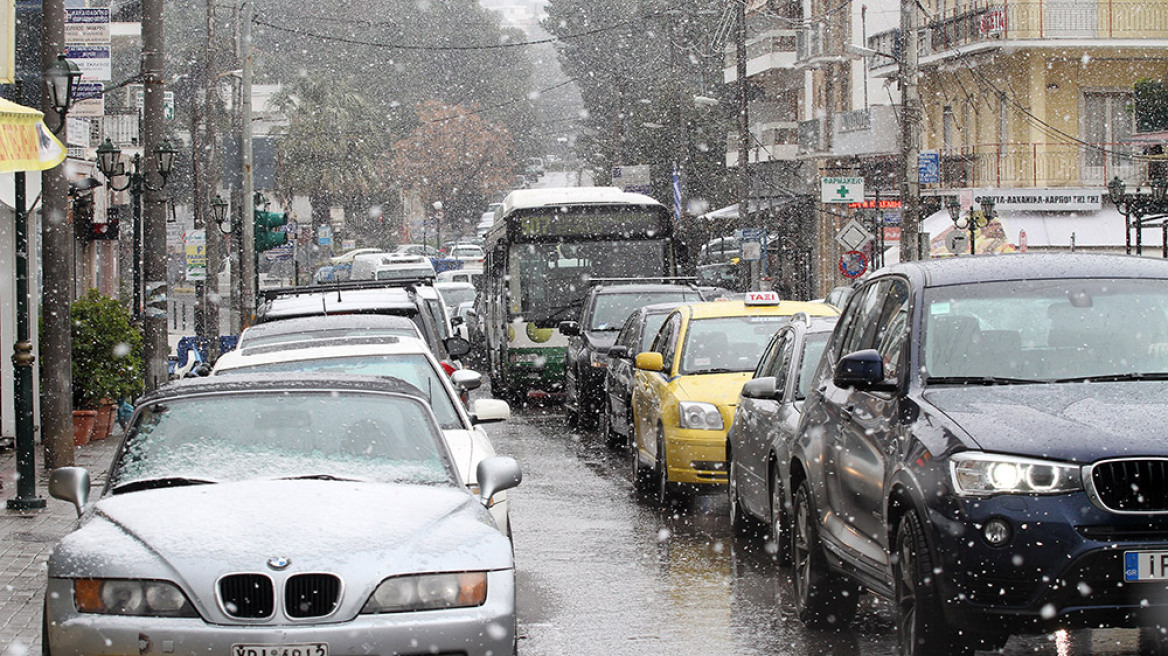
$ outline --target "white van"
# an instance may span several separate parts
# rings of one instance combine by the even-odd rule
[[[419,255],[383,252],[379,253],[357,255],[353,261],[350,276],[350,280],[401,280],[419,278],[433,279],[436,274],[434,267],[429,258]]]

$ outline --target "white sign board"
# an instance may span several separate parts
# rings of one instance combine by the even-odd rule
[[[207,273],[206,234],[204,230],[191,230],[184,233],[186,276],[186,281],[203,281],[207,279]]]
[[[855,219],[851,219],[840,231],[836,236],[836,241],[847,251],[856,251],[873,238],[873,236],[860,222]]]
[[[15,76],[15,7],[14,0],[0,0],[0,84],[13,84]]]
[[[80,82],[75,86],[74,93],[75,102],[68,115],[72,118],[98,118],[104,116],[104,84],[100,82]]]
[[[111,54],[111,49],[109,45],[70,45],[66,44],[66,57],[79,67],[83,81],[98,81],[111,80],[112,75]]]
[[[1040,211],[1063,212],[1100,210],[1106,190],[1100,189],[1073,189],[1051,188],[1016,189],[997,189],[972,189],[972,202],[977,203],[986,198],[993,198],[995,205],[995,211]],[[963,204],[964,209],[970,207]]]
[[[823,177],[821,181],[821,202],[827,204],[863,202],[864,198],[864,177]]]
[[[164,118],[167,120],[173,120],[175,112],[175,99],[174,92],[170,91],[164,91]],[[144,89],[140,88],[136,90],[136,106],[140,114],[144,112]]]
[[[66,8],[65,43],[69,45],[76,44],[110,44],[110,8]]]

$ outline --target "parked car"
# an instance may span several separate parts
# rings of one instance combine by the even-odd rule
[[[682,302],[649,304],[637,309],[628,317],[618,333],[613,346],[608,349],[608,364],[604,371],[604,399],[601,410],[602,431],[609,445],[628,444],[632,429],[631,395],[635,377],[634,359],[637,354],[647,350],[668,314]]]
[[[582,303],[580,321],[563,321],[559,323],[559,331],[568,337],[565,373],[565,396],[564,405],[569,423],[589,428],[597,425],[603,405],[605,371],[608,365],[608,350],[615,343],[617,334],[630,314],[644,305],[668,302],[682,303],[697,302],[703,300],[697,289],[683,285],[663,284],[604,284],[591,287]]]
[[[481,267],[469,266],[465,266],[460,269],[442,271],[437,274],[437,282],[459,282],[470,283],[477,289],[482,290],[482,280],[483,270]]]
[[[794,314],[801,312],[814,316],[834,316],[839,311],[825,304],[779,300],[775,292],[749,292],[744,301],[718,301],[679,306],[668,316],[649,350],[636,356],[636,378],[632,395],[633,418],[632,471],[638,492],[655,490],[658,501],[667,502],[685,488],[726,484],[726,435],[742,385],[749,379],[773,333]]]
[[[513,458],[492,458],[479,466],[480,493],[474,494],[461,483],[426,399],[412,386],[391,379],[264,375],[199,379],[165,386],[142,397],[99,497],[91,501],[89,472],[76,466],[53,470],[49,485],[52,496],[75,504],[80,520],[49,554],[43,619],[44,653],[59,656],[155,653],[255,654],[456,653],[480,656],[515,653],[514,564],[510,542],[496,530],[486,508],[493,496],[518,484],[521,474]]]
[[[483,250],[480,246],[473,244],[462,243],[453,245],[448,252],[448,257],[459,260],[463,262],[482,266],[485,256]]]
[[[449,315],[453,317],[457,315],[457,308],[463,303],[473,303],[477,296],[477,291],[471,283],[467,282],[447,282],[439,281],[434,285],[441,297]]]
[[[771,338],[751,379],[744,383],[727,437],[728,494],[731,525],[738,535],[757,533],[758,524],[765,524],[780,560],[789,561],[790,539],[784,532],[789,525],[789,513],[785,510],[782,498],[775,496],[787,478],[791,451],[813,375],[836,322],[836,317],[813,317],[798,313]]]
[[[481,425],[510,418],[510,410],[505,401],[493,399],[476,399],[469,415],[463,405],[462,397],[482,384],[481,374],[462,369],[449,376],[444,375],[440,365],[422,341],[407,337],[383,336],[332,339],[289,343],[238,349],[220,357],[212,371],[212,376],[233,376],[242,374],[263,373],[282,377],[291,373],[318,372],[341,376],[389,376],[409,383],[423,392],[442,429],[460,476],[470,488],[476,486],[475,472],[479,462],[495,455],[494,446]],[[510,534],[506,497],[500,494],[491,510],[501,531]]]
[[[255,324],[248,327],[240,334],[236,347],[240,349],[286,343],[345,337],[375,337],[389,335],[414,337],[424,339],[419,325],[407,317],[391,315],[367,314],[345,314],[302,317]]]
[[[894,601],[901,654],[961,654],[1002,645],[1010,634],[1088,627],[1141,627],[1141,654],[1164,654],[1168,606],[1168,469],[1168,445],[1159,429],[1168,419],[1168,261],[1121,256],[1028,253],[895,264],[875,274],[854,293],[838,323],[812,383],[783,494],[792,507],[795,610],[809,625],[844,624],[854,615],[856,591],[862,587]]]

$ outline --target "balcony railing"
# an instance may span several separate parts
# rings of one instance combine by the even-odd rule
[[[746,46],[747,76],[753,76],[774,69],[792,69],[796,59],[797,32],[793,30],[772,30],[748,42]],[[736,50],[733,45],[728,45],[724,54],[724,83],[733,83],[737,78],[737,69]]]
[[[949,10],[925,26],[925,35],[920,41],[920,53],[922,57],[933,55],[964,46],[1000,40],[1020,41],[1054,39],[1161,39],[1168,30],[1168,4],[1143,2],[1132,0],[1108,0],[1101,2],[1087,2],[1079,0],[999,0],[994,2],[975,2],[958,10]],[[868,38],[868,48],[900,57],[899,30],[889,30]],[[883,57],[869,59],[869,68],[885,67],[896,62]]]
[[[843,59],[847,58],[844,48],[848,38],[848,23],[833,21],[819,21],[810,24],[800,29],[797,34],[797,64],[807,66],[813,65],[816,61]]]
[[[1133,159],[1143,147],[1127,143],[1044,142],[1040,143],[1015,143],[979,145],[942,152],[942,187],[1103,187],[1113,177],[1118,176],[1131,184],[1139,184],[1146,166]]]

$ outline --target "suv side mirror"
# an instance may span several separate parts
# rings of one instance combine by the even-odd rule
[[[81,467],[62,467],[53,470],[50,475],[48,490],[51,497],[70,502],[74,505],[78,516],[82,514],[83,508],[88,501],[91,487],[90,476],[87,470]]]
[[[867,349],[844,355],[836,365],[832,382],[838,387],[869,391],[891,391],[896,389],[896,385],[888,383],[885,379],[883,361],[879,352],[873,349]]]
[[[753,399],[778,401],[782,399],[782,395],[781,391],[777,389],[777,383],[776,378],[772,376],[753,379],[748,381],[744,385],[741,392],[743,397]]]
[[[662,355],[659,353],[650,351],[641,353],[636,356],[635,365],[637,369],[651,371],[657,371],[659,372],[664,370],[664,363]]]
[[[462,392],[478,389],[482,383],[482,375],[475,371],[464,369],[456,371],[450,375],[450,379],[453,386],[458,390]]]
[[[476,425],[480,424],[501,422],[510,419],[511,415],[511,411],[509,405],[506,401],[495,399],[476,399],[473,404],[473,408],[471,414],[472,423]]]
[[[558,326],[560,332],[567,336],[578,336],[581,334],[578,322],[572,321],[561,321]]]
[[[449,356],[452,358],[457,359],[469,353],[471,349],[471,344],[465,339],[456,336],[452,336],[445,339],[443,343]]]
[[[629,350],[627,346],[623,345],[613,345],[607,352],[608,356],[613,359],[625,359],[629,358]]]

